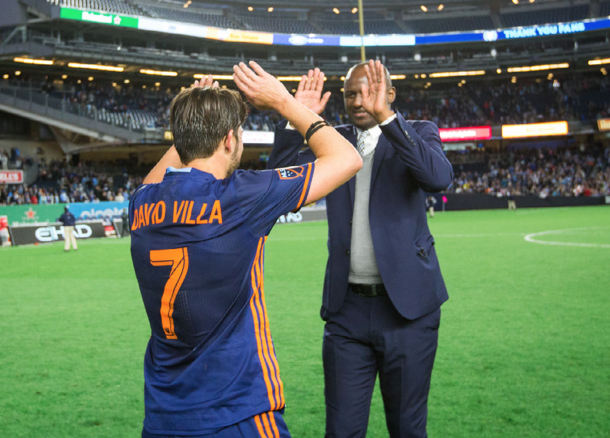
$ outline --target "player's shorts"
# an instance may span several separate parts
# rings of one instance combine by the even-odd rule
[[[151,434],[144,430],[142,432],[142,438],[291,438],[282,414],[280,411],[270,411],[272,412],[263,413],[213,433],[205,435],[191,435],[187,436],[183,435],[161,435]]]

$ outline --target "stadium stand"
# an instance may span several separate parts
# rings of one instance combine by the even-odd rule
[[[447,156],[454,166],[455,176],[453,184],[447,192],[452,193],[483,193],[494,196],[504,196],[509,192],[513,195],[534,195],[542,198],[560,196],[610,196],[610,147],[604,147],[598,144],[577,147],[573,146],[552,148],[537,147],[514,149],[501,153],[480,151],[448,152]],[[62,161],[47,162],[38,160],[38,178],[30,186],[0,185],[0,205],[10,205],[127,200],[140,183],[147,169],[114,163],[81,163],[75,166]],[[8,169],[31,165],[32,160],[20,158],[17,151],[0,151],[6,158]],[[256,169],[263,167],[262,163],[248,162],[242,164],[242,168]]]
[[[581,20],[588,18],[589,10],[589,4],[577,5],[570,7],[539,9],[532,10],[528,9],[517,12],[507,12],[501,13],[501,20],[505,27],[511,27],[526,26],[550,23],[567,22]]]
[[[281,33],[299,33],[304,34],[317,33],[355,35],[360,33],[357,14],[344,13],[336,15],[331,10],[304,12],[296,12],[278,7],[273,14],[257,9],[247,13],[222,9],[211,5],[206,9],[200,8],[208,6],[195,4],[187,9],[174,5],[158,3],[153,4],[141,1],[128,3],[121,0],[46,0],[54,5],[165,19],[225,28],[251,30]],[[436,33],[493,29],[497,27],[489,13],[456,11],[441,18],[419,14],[416,20],[412,14],[401,15],[392,11],[366,10],[365,34]],[[588,18],[590,10],[588,4],[560,7],[509,7],[500,12],[500,22],[503,27],[515,27],[551,23],[576,21]],[[599,16],[610,16],[610,1],[600,2]]]
[[[493,29],[495,28],[493,21],[489,15],[470,15],[468,16],[426,19],[408,21],[405,23],[418,33],[435,33]]]
[[[138,6],[149,15],[154,18],[158,18],[163,19],[193,23],[218,27],[221,28],[233,28],[237,27],[235,23],[225,17],[221,14],[213,14],[191,11],[180,10],[172,8],[159,6],[155,6],[143,3],[138,4]]]
[[[117,0],[61,0],[61,6],[65,7],[85,9],[92,10],[96,10],[115,13],[117,14],[134,15],[146,15],[137,6],[133,6],[125,2]]]
[[[610,196],[610,147],[593,144],[584,149],[573,147],[547,148],[537,148],[510,150],[504,154],[495,156],[495,163],[490,162],[491,154],[475,152],[484,163],[478,166],[480,170],[464,170],[465,166],[455,165],[455,154],[448,154],[449,159],[454,163],[455,176],[453,184],[448,191],[454,193],[483,193],[495,196],[504,196],[509,192],[513,195],[534,195],[543,198],[558,196]]]
[[[264,11],[254,10],[247,13],[241,13],[235,12],[230,15],[241,25],[242,28],[269,32],[284,33],[303,33],[307,34],[312,33],[319,33],[320,29],[316,27],[304,18],[304,14],[289,12],[282,12],[276,16]]]

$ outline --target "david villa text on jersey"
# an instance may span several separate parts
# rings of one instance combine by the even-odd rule
[[[221,204],[219,200],[215,200],[211,208],[208,211],[208,204],[204,203],[195,209],[195,201],[184,200],[173,202],[173,213],[171,217],[174,224],[178,223],[190,225],[209,224],[216,223],[223,224]],[[148,203],[141,205],[134,210],[131,230],[134,231],[146,226],[159,224],[164,222],[166,218],[166,205],[164,201],[160,201],[156,203]]]

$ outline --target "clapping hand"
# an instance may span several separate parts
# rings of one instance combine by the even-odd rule
[[[274,109],[280,112],[280,109],[287,99],[292,99],[292,97],[284,85],[273,76],[268,73],[254,61],[249,61],[250,68],[243,62],[233,67],[234,71],[233,78],[237,86],[245,95],[249,102],[253,104],[258,109]]]
[[[371,60],[364,67],[367,77],[368,85],[361,85],[362,101],[361,105],[367,112],[373,116],[378,123],[381,123],[394,114],[388,103],[388,93],[386,77],[386,72],[384,67],[379,60],[375,61]]]
[[[218,82],[213,80],[213,76],[210,74],[200,80],[196,80],[192,86],[193,88],[200,87],[207,87],[216,88],[220,87]]]
[[[309,70],[308,75],[303,75],[298,86],[297,92],[294,97],[299,102],[314,112],[319,115],[323,112],[328,101],[332,93],[326,92],[322,97],[322,93],[324,82],[324,73],[317,68],[313,70]]]

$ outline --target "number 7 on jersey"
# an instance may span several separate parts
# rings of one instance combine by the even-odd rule
[[[165,285],[161,301],[161,307],[160,311],[163,330],[167,339],[177,339],[174,329],[173,313],[174,309],[174,303],[188,270],[189,264],[188,252],[186,247],[173,249],[155,250],[150,250],[150,261],[153,266],[171,266],[170,276]]]

